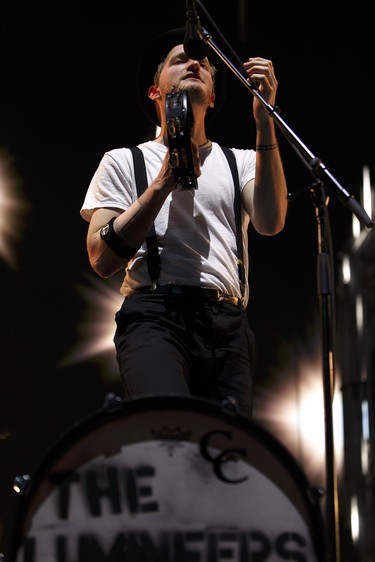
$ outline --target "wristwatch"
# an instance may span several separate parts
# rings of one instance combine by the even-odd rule
[[[117,217],[112,217],[107,224],[100,229],[100,237],[111,249],[118,256],[130,259],[136,254],[138,248],[134,248],[126,244],[116,233],[113,226],[114,221]]]

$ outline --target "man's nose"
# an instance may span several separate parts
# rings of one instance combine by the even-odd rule
[[[189,59],[188,65],[191,66],[195,67],[199,67],[199,61],[194,59]]]

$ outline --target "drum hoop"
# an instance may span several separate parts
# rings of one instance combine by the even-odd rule
[[[325,562],[326,534],[325,527],[320,506],[317,501],[318,495],[314,488],[310,483],[303,468],[279,439],[257,422],[235,412],[228,407],[221,406],[214,402],[207,399],[177,395],[143,397],[129,400],[118,399],[105,404],[102,407],[73,424],[61,434],[57,443],[49,447],[35,468],[29,483],[25,490],[19,495],[20,503],[16,516],[15,532],[12,541],[16,553],[20,546],[20,538],[18,532],[23,526],[27,502],[31,500],[39,485],[48,472],[49,467],[60,457],[61,451],[65,451],[78,440],[89,433],[111,421],[115,421],[126,414],[131,415],[149,411],[168,410],[182,412],[194,412],[209,416],[215,416],[218,420],[230,423],[234,427],[250,434],[255,440],[274,454],[288,472],[292,474],[299,490],[303,491],[302,498],[311,518],[313,544],[316,550],[316,554],[319,562]]]

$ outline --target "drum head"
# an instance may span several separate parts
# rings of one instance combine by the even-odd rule
[[[22,496],[14,541],[16,562],[279,562],[286,560],[321,562],[324,558],[324,536],[320,507],[303,471],[286,449],[262,427],[210,402],[176,396],[168,396],[123,402],[118,400],[71,428],[48,454],[32,476],[30,485]]]

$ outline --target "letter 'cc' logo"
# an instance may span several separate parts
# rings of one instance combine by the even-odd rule
[[[212,463],[214,472],[218,479],[224,482],[232,484],[237,484],[249,479],[245,476],[236,479],[232,479],[226,476],[223,472],[223,466],[227,463],[231,461],[237,462],[239,457],[244,458],[246,455],[246,449],[230,448],[224,450],[215,457],[210,454],[209,450],[211,438],[215,435],[221,435],[230,440],[232,436],[230,431],[215,430],[206,434],[200,441],[200,452],[205,459]]]

